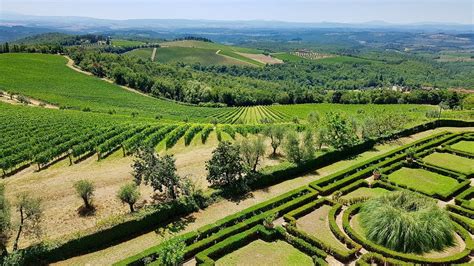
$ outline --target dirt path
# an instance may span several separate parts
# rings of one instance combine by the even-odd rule
[[[178,227],[180,228],[179,234],[191,231],[249,207],[294,189],[298,188],[322,177],[348,167],[353,164],[364,161],[372,157],[385,153],[398,147],[435,133],[447,130],[456,131],[474,130],[474,128],[438,128],[438,129],[422,132],[409,137],[402,138],[396,141],[376,146],[373,150],[365,152],[354,158],[340,161],[303,176],[289,180],[265,189],[254,191],[250,197],[238,202],[234,202],[225,200],[215,203],[207,208],[175,222],[166,228],[160,228],[158,233],[154,231],[99,251],[72,258],[55,264],[57,265],[107,265],[138,253],[161,242],[163,238],[171,234],[170,227],[174,230]]]
[[[151,58],[152,63],[155,59],[155,57],[157,49],[156,47],[154,48],[153,49],[151,57]]]
[[[3,91],[0,91],[0,101],[3,102],[16,105],[24,105],[37,107],[41,107],[51,109],[59,109],[59,107],[45,102],[22,95],[28,102],[29,103],[25,103],[21,102],[18,95],[12,95],[7,93]]]
[[[79,68],[75,65],[73,60],[69,57],[65,55],[63,56],[68,60],[66,65],[70,68],[77,72],[91,76],[93,75],[92,73],[85,71]],[[124,89],[141,95],[147,97],[156,99],[156,98],[149,95],[141,92],[129,87],[115,84],[114,81],[111,80],[106,78],[101,78],[102,80],[112,84],[114,84]]]

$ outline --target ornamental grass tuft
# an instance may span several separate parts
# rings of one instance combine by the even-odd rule
[[[431,251],[440,251],[455,244],[454,233],[454,227],[450,218],[446,211],[438,207],[434,200],[416,194],[411,192],[401,191],[387,194],[370,200],[363,204],[360,213],[360,221],[368,239],[380,245],[399,252],[420,254]]]

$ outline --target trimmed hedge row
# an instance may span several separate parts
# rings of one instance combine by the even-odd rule
[[[462,226],[472,234],[474,234],[474,220],[472,219],[461,215],[453,212],[449,212],[449,214],[452,220],[456,221],[458,223]]]
[[[451,173],[451,176],[456,176],[456,179],[461,182],[452,189],[444,193],[437,192],[429,193],[420,190],[416,188],[406,186],[389,180],[388,175],[403,167],[418,169],[422,169],[427,168],[436,169],[436,172],[441,174],[446,173],[443,169],[437,169],[431,166],[427,167],[427,166],[423,164],[413,163],[410,164],[405,162],[401,162],[394,164],[387,168],[382,170],[381,180],[392,185],[406,189],[420,193],[425,195],[443,200],[446,200],[452,197],[461,191],[465,189],[470,186],[470,180],[466,180],[465,177],[456,173]]]
[[[462,207],[454,205],[449,204],[445,206],[449,211],[460,214],[461,215],[468,217],[472,219],[474,219],[474,211],[472,210],[466,209]]]
[[[418,149],[423,149],[429,146],[435,145],[445,141],[454,135],[444,132],[439,133],[419,140],[407,145],[398,148],[382,155],[377,156],[373,158],[355,165],[349,168],[340,171],[318,180],[311,183],[310,186],[321,192],[322,195],[327,195],[340,188],[359,179],[369,177],[375,169],[384,167],[386,165],[391,165],[404,159],[405,155],[404,151],[416,145],[422,144]]]
[[[269,231],[261,225],[257,225],[243,232],[234,235],[228,238],[197,254],[196,254],[195,258],[198,265],[206,266],[210,266],[215,264],[216,260],[254,241],[261,238],[268,242],[275,240],[278,236],[276,230]]]
[[[318,193],[306,187],[304,187],[286,193],[265,202],[258,204],[232,215],[226,217],[214,223],[202,227],[194,231],[185,234],[181,236],[188,245],[186,255],[189,256],[205,249],[213,244],[213,241],[218,241],[224,238],[260,223],[271,213],[277,212],[283,214],[308,202],[317,198]],[[161,249],[161,245],[157,245],[142,252],[117,263],[115,265],[133,265],[139,263],[142,259],[157,253]]]
[[[474,207],[471,206],[470,202],[474,196],[474,187],[470,187],[470,188],[459,194],[455,199],[455,203],[458,205],[459,205],[464,208],[474,211]]]
[[[387,258],[379,254],[371,252],[364,254],[355,262],[355,266],[371,266],[375,264],[376,265],[396,265],[415,266],[415,264],[406,262],[403,261],[390,258]]]
[[[355,254],[359,251],[361,247],[359,245],[353,246],[351,241],[344,239],[341,242],[349,246],[347,250],[338,249],[331,246],[325,243],[313,236],[301,230],[296,227],[296,221],[298,218],[310,213],[323,205],[328,205],[333,206],[335,203],[328,200],[324,198],[322,198],[310,203],[292,211],[284,216],[284,219],[289,223],[286,228],[289,233],[321,249],[330,254],[340,261],[348,261],[355,257]]]
[[[114,243],[121,242],[134,237],[142,233],[149,232],[161,224],[163,224],[178,216],[186,215],[198,209],[193,200],[183,200],[181,201],[176,201],[160,205],[158,208],[147,213],[138,213],[136,218],[121,223],[109,228],[87,235],[82,236],[68,241],[59,245],[50,247],[45,253],[40,254],[39,261],[44,260],[50,262],[58,261],[82,254],[95,251],[108,246]]]
[[[320,259],[324,258],[328,255],[320,250],[313,247],[307,243],[300,239],[295,238],[289,235],[281,228],[271,229],[267,229],[262,225],[256,225],[250,229],[241,233],[232,236],[199,253],[195,257],[198,265],[207,266],[214,265],[217,260],[234,251],[239,249],[256,240],[261,239],[267,242],[271,242],[280,239],[285,241],[292,245],[296,248],[310,256],[319,258]]]
[[[422,256],[398,252],[379,245],[369,240],[355,232],[350,225],[350,218],[356,214],[360,209],[362,205],[360,204],[354,204],[347,209],[343,214],[343,228],[348,235],[364,246],[365,249],[379,253],[386,256],[405,261],[426,264],[444,264],[464,262],[469,256],[474,247],[474,242],[469,233],[463,227],[456,223],[454,223],[456,232],[461,236],[465,242],[466,246],[464,250],[456,254],[441,258],[426,258]]]

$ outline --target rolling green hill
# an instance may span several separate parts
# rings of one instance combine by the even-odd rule
[[[89,108],[92,112],[114,112],[118,114],[129,115],[136,113],[140,116],[153,117],[160,116],[165,119],[178,120],[188,118],[192,121],[208,121],[210,116],[221,110],[210,108],[188,106],[165,100],[144,96],[109,83],[98,78],[79,73],[67,67],[65,58],[58,55],[32,54],[1,54],[0,59],[0,90],[22,94],[54,104],[64,108],[81,109]]]
[[[163,47],[157,49],[154,61],[165,63],[175,63],[180,62],[188,64],[192,64],[199,63],[203,65],[252,65],[252,63],[248,63],[243,60],[238,60],[231,57],[223,56],[217,53],[212,49],[201,48],[181,47]],[[144,59],[150,59],[152,54],[153,48],[141,48],[125,53],[127,54],[136,56],[140,57]]]
[[[245,63],[257,66],[264,66],[265,64],[255,60],[238,53],[253,54],[260,54],[264,52],[256,49],[225,45],[216,43],[208,42],[197,41],[183,40],[184,41],[180,41],[164,42],[159,44],[163,47],[179,47],[183,48],[206,49],[212,51],[216,54]]]

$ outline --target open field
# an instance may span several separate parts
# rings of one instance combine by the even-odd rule
[[[448,177],[422,169],[404,168],[396,171],[388,176],[388,179],[393,182],[402,185],[404,185],[410,188],[416,189],[429,194],[436,193],[445,193],[451,190],[459,184],[458,181],[452,178]]]
[[[199,49],[208,50],[229,60],[236,61],[240,61],[242,65],[246,63],[248,64],[258,66],[262,66],[266,64],[258,60],[251,58],[255,56],[259,56],[262,52],[258,50],[254,49],[246,48],[242,47],[230,46],[225,45],[216,43],[196,41],[190,41],[187,40],[183,41],[177,41],[161,43],[160,45],[163,47],[175,47],[190,48],[190,50],[184,50],[191,54],[195,52],[199,53],[203,53],[203,51],[193,49]],[[177,49],[173,51],[182,51]]]
[[[448,169],[466,174],[474,172],[474,160],[452,154],[446,153],[433,153],[423,158],[423,161],[436,166],[440,166]]]
[[[113,46],[126,47],[133,46],[137,46],[145,44],[144,42],[140,41],[133,40],[119,39],[112,39],[111,43]]]
[[[163,47],[157,49],[154,62],[155,61],[162,63],[174,64],[178,62],[188,64],[196,64],[198,63],[204,65],[252,65],[243,61],[220,55],[215,51],[211,49],[201,48],[179,47]],[[127,54],[137,56],[144,59],[150,59],[151,57],[153,48],[139,48],[126,53]]]

